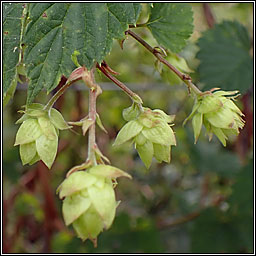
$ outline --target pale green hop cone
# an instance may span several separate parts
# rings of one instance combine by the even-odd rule
[[[225,147],[226,145],[226,141],[230,135],[239,135],[239,129],[243,129],[245,121],[242,119],[243,114],[237,106],[235,105],[234,100],[237,96],[235,96],[239,91],[232,91],[228,92],[219,90],[219,91],[213,89],[206,94],[197,97],[192,112],[185,122],[191,118],[192,118],[192,124],[194,132],[195,144],[197,141],[201,131],[202,125],[204,125],[206,129],[209,136],[210,141],[214,133]]]
[[[76,232],[78,237],[84,241],[90,239],[96,247],[97,243],[97,236],[105,229],[109,229],[113,222],[118,204],[115,198],[114,185],[116,184],[111,181],[119,177],[126,177],[131,178],[131,176],[117,168],[107,165],[98,165],[90,168],[85,171],[78,171],[73,173],[64,180],[57,190],[59,194],[60,199],[64,199],[62,209],[64,220],[66,225],[72,224],[74,229]]]
[[[170,155],[171,153],[171,146],[176,145],[176,139],[173,131],[171,127],[171,123],[173,122],[175,115],[168,115],[161,110],[152,110],[148,108],[143,108],[143,112],[138,113],[138,109],[133,106],[124,110],[123,113],[124,118],[128,121],[119,132],[117,136],[115,141],[114,146],[120,145],[126,142],[130,141],[134,143],[140,157],[143,162],[148,169],[152,163],[152,159],[154,156],[159,163],[163,161],[169,163],[171,159]]]
[[[27,164],[31,165],[40,160],[44,162],[49,169],[50,169],[55,159],[57,153],[58,143],[58,139],[59,129],[63,130],[71,128],[65,121],[60,112],[52,108],[48,111],[44,110],[44,106],[42,104],[34,103],[27,106],[25,111],[19,111],[25,114],[15,123],[21,124],[16,135],[15,146],[18,145],[20,146],[20,155],[23,165]]]

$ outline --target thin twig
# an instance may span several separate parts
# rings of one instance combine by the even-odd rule
[[[119,87],[134,101],[140,104],[142,104],[142,101],[138,95],[132,91],[124,84],[116,78],[109,73],[107,71],[104,67],[104,65],[99,66],[98,62],[96,67],[107,77],[112,81]],[[140,101],[138,102],[136,101]]]
[[[191,77],[188,75],[184,74],[177,69],[172,65],[165,59],[162,56],[161,52],[160,52],[155,48],[152,47],[138,35],[132,31],[127,29],[126,34],[128,34],[138,41],[141,44],[149,51],[161,62],[164,64],[178,76],[193,92],[197,94],[201,94],[202,93],[191,81]]]
[[[210,29],[211,28],[213,27],[215,23],[215,19],[213,15],[212,11],[209,4],[207,3],[203,3],[203,9],[205,18],[207,23]]]

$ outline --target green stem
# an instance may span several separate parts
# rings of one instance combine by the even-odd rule
[[[180,79],[184,81],[184,82],[188,87],[190,89],[196,94],[202,94],[202,93],[192,82],[190,76],[186,75],[181,72],[167,61],[167,60],[162,57],[161,53],[154,48],[152,47],[138,35],[132,31],[127,29],[126,34],[128,34],[138,41],[141,44],[149,51],[161,62],[164,64],[177,75]]]

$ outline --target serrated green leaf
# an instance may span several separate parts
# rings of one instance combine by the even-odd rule
[[[55,159],[57,153],[58,145],[58,138],[56,135],[54,139],[50,139],[46,136],[43,134],[38,138],[36,140],[36,146],[37,152],[40,157],[40,159],[44,162],[46,166],[50,169]]]
[[[81,52],[77,57],[78,62],[90,69],[95,61],[100,63],[106,55],[111,50],[113,38],[120,39],[124,37],[124,31],[128,29],[128,24],[132,24],[136,22],[140,9],[137,4],[129,3],[30,3],[29,14],[30,22],[27,27],[24,37],[25,50],[24,55],[24,61],[27,66],[27,73],[30,80],[28,94],[27,102],[31,102],[42,89],[46,88],[48,92],[55,88],[58,84],[63,73],[67,78],[75,67],[71,57],[75,51]]]
[[[137,150],[140,157],[142,161],[145,165],[148,170],[151,164],[154,152],[153,145],[153,143],[149,141],[147,141],[142,145],[136,144],[136,150]]]
[[[156,160],[160,162],[164,161],[165,162],[170,163],[171,159],[171,146],[167,146],[154,143],[153,145],[154,149],[154,156],[156,159]]]
[[[139,122],[133,120],[131,121],[130,121],[122,127],[122,128],[119,132],[113,145],[116,146],[120,145],[128,141],[129,140],[134,137],[142,131],[143,127]]]
[[[56,140],[56,138],[58,138],[55,127],[54,126],[51,122],[49,118],[47,117],[42,116],[38,118],[38,122],[43,133],[49,140]]]
[[[64,119],[61,113],[57,110],[53,108],[52,107],[49,113],[49,117],[52,124],[58,129],[62,130],[66,129],[70,129],[71,128]]]
[[[247,89],[251,87],[253,83],[253,61],[249,54],[251,46],[249,35],[247,29],[242,25],[235,21],[224,21],[223,23],[215,25],[214,28],[205,32],[198,42],[200,49],[197,55],[197,57],[200,61],[199,69],[200,81],[205,84],[204,89],[207,90],[216,87],[220,87],[225,90],[232,90],[239,89],[243,93],[247,91]]]
[[[173,132],[171,128],[165,123],[160,123],[162,124],[151,128],[145,128],[142,130],[142,134],[149,140],[154,143],[160,144],[163,145],[176,145],[176,140]]]
[[[75,195],[67,197],[64,199],[62,209],[64,220],[66,225],[69,225],[82,215],[90,206],[91,205],[91,201],[88,197],[84,197],[79,194],[75,194]]]
[[[15,146],[21,144],[26,144],[34,141],[39,137],[41,136],[42,132],[37,120],[35,119],[27,119],[29,120],[25,120],[21,125],[16,135]]]
[[[154,3],[151,8],[151,13],[147,25],[151,31],[153,35],[159,44],[168,49],[176,53],[180,52],[186,44],[186,40],[189,38],[193,31],[193,13],[190,5],[185,3]]]
[[[57,194],[59,191],[59,195],[60,199],[62,199],[67,196],[69,196],[76,192],[80,191],[95,183],[97,180],[97,178],[93,175],[90,174],[83,171],[78,171],[73,173],[70,176],[64,180],[58,188],[57,190]]]
[[[99,188],[95,186],[92,186],[88,188],[88,193],[92,203],[98,213],[102,219],[105,227],[106,229],[110,227],[114,219],[116,210],[116,204],[115,195],[113,187],[109,184],[105,183],[103,188]]]
[[[27,164],[31,162],[35,156],[37,152],[36,151],[36,147],[35,142],[33,142],[29,143],[20,145],[20,155],[22,162],[23,165]]]
[[[2,54],[3,52],[3,92],[5,93],[12,87],[16,87],[13,82],[16,81],[17,85],[17,66],[19,61],[19,57],[20,51],[19,52],[20,44],[21,33],[22,21],[22,16],[23,10],[22,3],[3,3],[3,49]],[[13,95],[14,91],[10,94]]]

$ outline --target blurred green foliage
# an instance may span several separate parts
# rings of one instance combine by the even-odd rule
[[[247,151],[246,157],[242,159],[236,151],[241,142],[235,138],[229,142],[227,148],[223,148],[215,137],[210,143],[203,132],[195,146],[190,122],[184,128],[181,123],[191,111],[193,101],[187,94],[186,87],[181,85],[163,85],[163,79],[154,67],[155,57],[129,37],[124,43],[124,51],[116,41],[110,55],[106,57],[106,61],[112,68],[120,73],[119,80],[125,83],[137,92],[143,100],[145,107],[161,109],[170,114],[176,114],[174,130],[177,138],[177,146],[172,148],[172,164],[159,164],[154,160],[150,170],[146,169],[134,149],[130,146],[116,148],[112,146],[117,133],[125,122],[122,117],[122,110],[131,104],[129,98],[120,91],[103,91],[97,102],[97,110],[108,133],[106,134],[97,128],[97,140],[100,150],[110,159],[112,164],[132,175],[134,180],[120,179],[116,194],[117,200],[121,200],[113,226],[99,236],[97,249],[89,242],[84,243],[75,237],[72,229],[63,225],[61,210],[61,203],[55,194],[55,190],[65,177],[67,170],[85,160],[87,152],[87,138],[82,136],[80,129],[60,132],[59,152],[51,171],[43,170],[40,164],[30,167],[21,165],[17,147],[13,147],[16,132],[19,126],[13,124],[20,116],[17,112],[26,100],[26,93],[22,90],[17,90],[13,101],[3,110],[3,178],[4,200],[4,248],[6,252],[19,253],[40,253],[44,252],[61,253],[253,253],[253,176],[252,145]],[[76,121],[88,114],[88,92],[69,89],[57,104],[66,120]],[[194,32],[188,45],[181,54],[195,72],[191,74],[195,82],[199,81],[198,60],[194,58],[199,50],[195,43],[203,31],[208,29],[201,4],[192,4],[195,22]],[[216,3],[210,5],[218,23],[225,18],[231,20],[235,18],[245,26],[251,35],[252,5],[244,3]],[[135,30],[150,44],[156,46],[156,42],[147,30],[139,28]],[[37,97],[36,102],[45,103],[51,97],[43,91]],[[147,19],[145,4],[139,22],[143,24]],[[96,80],[100,83],[109,81],[99,73]],[[243,107],[242,102],[238,101],[239,106]],[[239,85],[236,89],[241,90]]]

